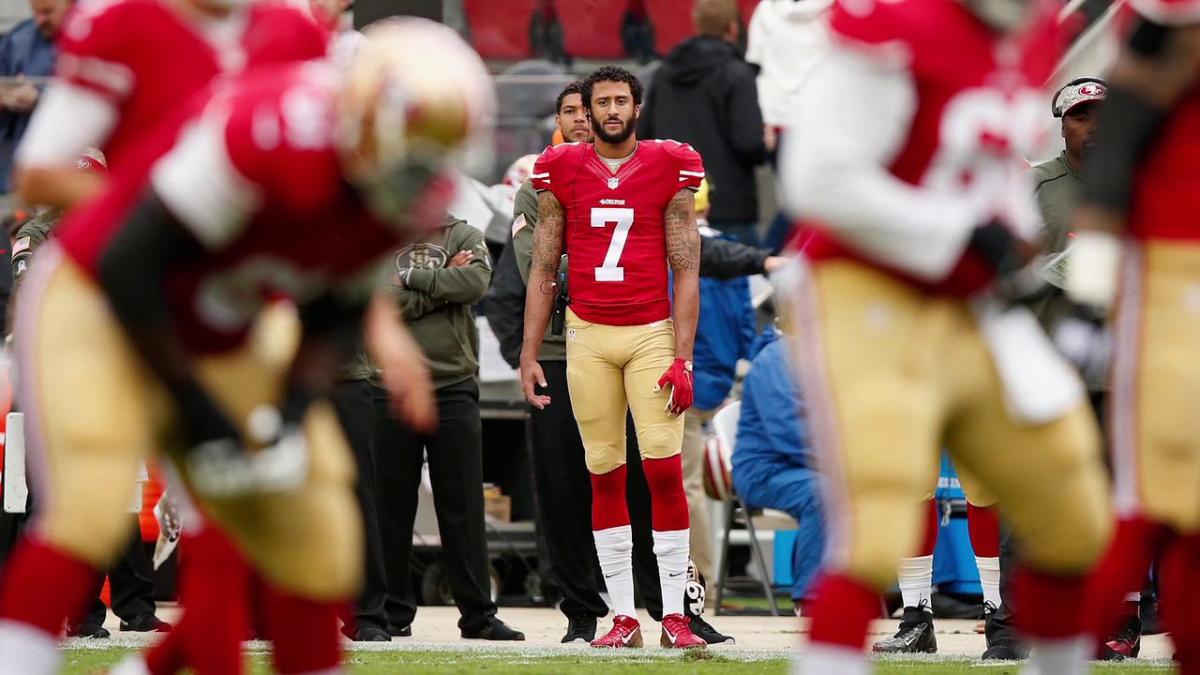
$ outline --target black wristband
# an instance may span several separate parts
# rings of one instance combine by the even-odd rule
[[[240,434],[237,428],[221,410],[195,379],[189,379],[169,384],[168,388],[175,402],[183,427],[186,441],[190,447],[209,441],[225,438],[238,438]]]
[[[317,396],[311,390],[296,382],[290,382],[285,390],[283,400],[280,406],[280,416],[284,425],[300,426],[311,404]]]
[[[968,244],[968,248],[978,253],[990,264],[998,276],[1005,276],[1019,270],[1022,265],[1016,249],[1016,241],[1010,230],[998,220],[991,220],[983,225],[977,226],[972,233]]]
[[[1122,213],[1128,209],[1132,199],[1133,179],[1138,164],[1155,139],[1167,113],[1136,94],[1121,87],[1111,87],[1100,110],[1099,131],[1094,150],[1087,160],[1082,197],[1084,203],[1103,207]]]

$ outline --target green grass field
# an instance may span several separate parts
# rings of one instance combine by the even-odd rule
[[[506,652],[407,650],[354,651],[349,654],[350,673],[380,675],[393,673],[416,674],[483,673],[490,675],[546,674],[585,672],[589,675],[614,675],[634,669],[643,673],[681,675],[694,673],[713,674],[782,674],[790,672],[786,660],[744,660],[713,653],[663,654],[645,653],[599,654],[584,652],[579,654],[539,656],[516,652]],[[899,674],[957,675],[970,673],[976,675],[1017,675],[1020,665],[995,665],[963,660],[940,660],[935,657],[930,659],[880,660],[875,671],[880,675]],[[113,648],[109,649],[71,649],[64,652],[64,673],[94,674],[116,663],[127,653],[128,649]],[[1101,664],[1094,669],[1098,675],[1116,675],[1171,672],[1167,663],[1135,663],[1129,664]],[[267,658],[260,652],[251,655],[251,673],[270,673]]]

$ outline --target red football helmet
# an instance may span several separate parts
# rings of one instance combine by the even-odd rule
[[[717,435],[710,435],[706,441],[705,446],[704,471],[703,479],[706,494],[712,499],[724,501],[730,498],[734,493],[731,471],[731,454],[728,448]]]

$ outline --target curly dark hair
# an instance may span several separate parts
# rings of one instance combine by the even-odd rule
[[[577,94],[583,95],[582,82],[577,80],[566,85],[562,91],[559,94],[556,100],[556,106],[555,110],[556,114],[560,113],[563,105],[563,102],[568,95]]]
[[[642,105],[644,89],[642,84],[638,78],[630,72],[622,68],[613,66],[603,66],[590,74],[582,83],[582,99],[585,108],[590,112],[592,92],[595,85],[600,82],[610,82],[625,83],[629,86],[635,105]]]

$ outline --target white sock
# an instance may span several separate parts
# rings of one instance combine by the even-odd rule
[[[793,672],[798,675],[869,675],[871,668],[869,660],[863,651],[842,646],[811,642],[807,649],[794,665]]]
[[[657,560],[662,596],[662,611],[664,617],[673,614],[682,614],[684,609],[684,595],[687,579],[687,572],[690,547],[690,535],[688,529],[670,531],[653,531],[654,551]]]
[[[975,558],[979,574],[982,591],[985,603],[990,603],[997,608],[1001,605],[1000,588],[1000,566],[998,557],[984,557],[976,556]]]
[[[627,525],[593,532],[599,562],[613,609],[617,615],[637,617],[635,605],[632,564],[632,540],[631,527]],[[683,596],[680,592],[680,602]]]
[[[1090,671],[1089,659],[1094,651],[1093,641],[1083,635],[1069,638],[1056,640],[1031,640],[1031,652],[1029,666],[1021,673],[1025,675],[1088,675]]]
[[[57,673],[60,659],[58,638],[25,623],[9,620],[0,620],[0,675],[51,675]]]
[[[904,607],[924,607],[928,611],[932,611],[931,604],[933,569],[933,555],[903,558],[898,569],[898,581]]]

